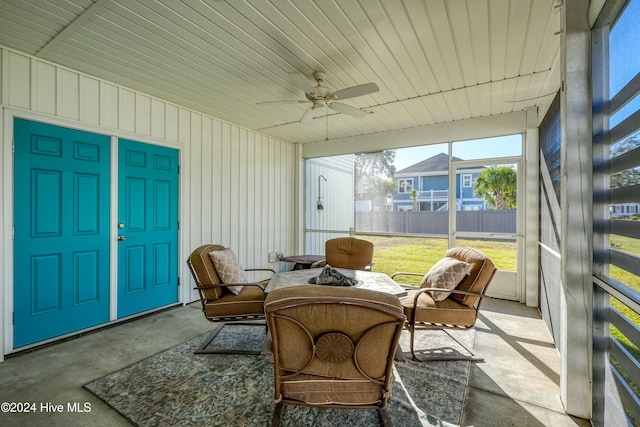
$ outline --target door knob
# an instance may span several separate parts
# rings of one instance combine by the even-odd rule
[[[120,235],[117,238],[117,240],[122,241],[124,241],[128,239],[124,236]]]

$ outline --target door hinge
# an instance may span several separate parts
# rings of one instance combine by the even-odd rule
[[[15,154],[15,140],[12,140],[12,154]]]
[[[12,226],[12,240],[15,240],[15,227]]]
[[[12,312],[12,325],[15,325],[15,312]]]
[[[180,286],[180,278],[177,279],[177,285],[179,289]]]

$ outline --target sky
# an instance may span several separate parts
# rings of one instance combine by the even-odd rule
[[[610,32],[610,96],[612,97],[622,89],[627,83],[633,79],[640,69],[640,56],[638,53],[638,46],[640,46],[640,28],[637,23],[640,21],[640,0],[632,0],[627,7],[621,17]],[[640,96],[635,96],[637,97],[611,118],[611,128],[619,123],[625,118],[640,108]]]
[[[522,136],[520,134],[507,136],[466,141],[453,142],[453,155],[464,160],[468,160],[499,157],[518,156],[522,154]],[[396,170],[400,170],[429,158],[440,153],[448,154],[448,143],[398,149],[396,151],[395,162]]]

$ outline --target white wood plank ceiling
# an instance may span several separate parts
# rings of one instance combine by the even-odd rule
[[[560,86],[560,21],[558,0],[110,0],[0,0],[0,44],[216,117],[291,142],[307,142],[402,129],[520,111],[532,106],[546,106]],[[370,82],[378,84],[380,91],[343,102],[372,113],[361,119],[323,108],[308,125],[297,123],[311,103],[264,105],[257,102],[305,99],[303,90],[292,81],[288,73],[302,73],[311,78],[314,71],[325,71],[329,88],[337,90]]]

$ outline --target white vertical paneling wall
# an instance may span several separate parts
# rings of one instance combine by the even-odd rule
[[[336,156],[312,159],[306,160],[306,188],[305,227],[307,231],[305,235],[305,254],[324,254],[324,242],[331,238],[347,235],[354,224],[354,184],[353,155]],[[323,209],[317,209],[318,197],[322,197]]]
[[[0,48],[0,103],[2,107],[2,149],[0,160],[3,166],[0,187],[3,203],[2,213],[3,235],[1,253],[4,267],[0,285],[3,313],[12,312],[12,279],[13,165],[11,154],[13,116],[171,147],[179,149],[181,162],[180,214],[181,300],[186,303],[196,298],[192,290],[193,284],[185,260],[192,249],[203,243],[218,243],[234,248],[244,266],[280,268],[279,264],[269,265],[268,252],[278,251],[290,254],[294,249],[294,187],[297,153],[293,145],[120,86],[8,49]],[[5,314],[0,330],[6,333],[10,331]]]

